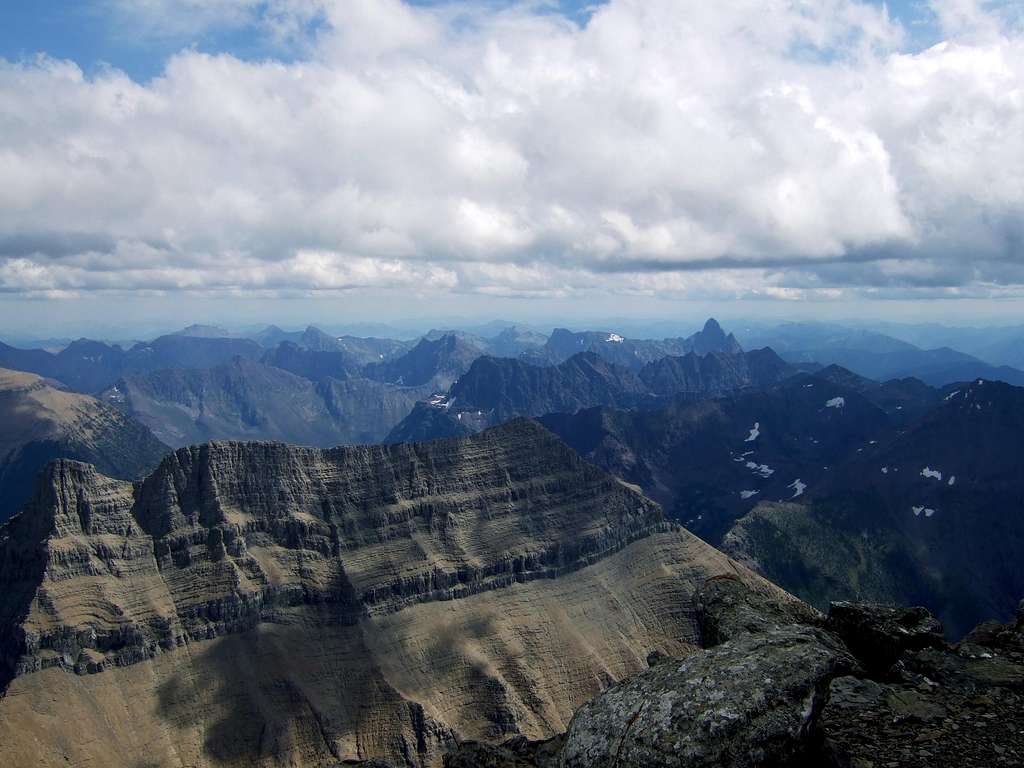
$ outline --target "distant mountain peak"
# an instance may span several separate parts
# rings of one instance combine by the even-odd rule
[[[716,319],[708,318],[702,330],[690,337],[689,341],[693,351],[700,355],[704,355],[714,352],[723,352],[733,354],[743,352],[742,348],[733,334],[727,335]]]
[[[712,317],[707,319],[702,332],[705,334],[713,334],[725,338],[725,334],[721,326],[715,318]]]
[[[190,337],[197,338],[237,338],[238,334],[233,333],[222,327],[216,325],[202,324],[192,324],[184,328],[169,335]]]

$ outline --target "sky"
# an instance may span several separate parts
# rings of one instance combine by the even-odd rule
[[[524,319],[534,316],[675,316],[726,306],[734,314],[830,319],[846,316],[1021,322],[1024,314],[1024,5],[1020,0],[906,0],[890,3],[843,0],[610,0],[606,2],[483,0],[13,0],[0,4],[0,328],[74,335],[74,330],[123,322],[296,318],[352,319],[459,314]]]

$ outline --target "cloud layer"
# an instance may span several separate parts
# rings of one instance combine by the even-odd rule
[[[123,11],[197,24],[259,23],[303,52],[297,61],[252,61],[185,50],[169,60],[162,76],[142,84],[113,69],[87,78],[74,63],[48,59],[0,63],[0,291],[31,295],[64,295],[97,290],[229,291],[259,293],[399,288],[411,291],[563,296],[606,290],[688,297],[903,295],[1017,295],[1024,284],[1024,37],[1018,21],[970,0],[933,2],[946,42],[916,53],[905,50],[905,31],[881,7],[842,0],[734,0],[615,0],[596,9],[585,27],[526,3],[498,11],[470,2],[422,8],[391,0],[220,0],[191,15],[169,0],[119,1]]]

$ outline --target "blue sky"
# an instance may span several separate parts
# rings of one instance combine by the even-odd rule
[[[113,9],[110,0],[4,0],[0,16],[0,56],[14,62],[44,53],[55,58],[72,60],[89,74],[105,66],[112,66],[127,72],[133,79],[144,81],[161,73],[167,57],[186,47],[193,47],[204,52],[228,52],[243,59],[281,58],[287,60],[293,53],[275,45],[252,27],[210,29],[198,35],[167,35],[139,34]],[[902,22],[908,33],[913,49],[925,47],[937,41],[937,33],[922,0],[891,0],[888,4],[891,14]],[[559,12],[584,24],[589,11],[602,0],[559,0],[552,3],[551,12]],[[413,5],[443,5],[450,0],[411,0]],[[513,4],[514,0],[491,0],[490,5],[499,6]]]

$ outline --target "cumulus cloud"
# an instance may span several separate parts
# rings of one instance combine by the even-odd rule
[[[879,291],[1006,292],[1024,283],[1024,32],[1004,9],[968,0],[932,0],[947,41],[922,51],[906,50],[906,33],[880,6],[846,0],[701,2],[697,0],[611,0],[581,25],[527,2],[498,9],[468,1],[420,8],[395,0],[115,0],[124,12],[200,25],[261,23],[283,36],[305,35],[300,59],[251,61],[187,49],[171,58],[161,76],[142,84],[113,69],[87,78],[75,63],[45,58],[0,64],[0,291],[30,294],[103,290],[337,291],[397,287],[426,292],[475,291],[490,295],[568,296],[596,291],[703,297],[793,297]]]

